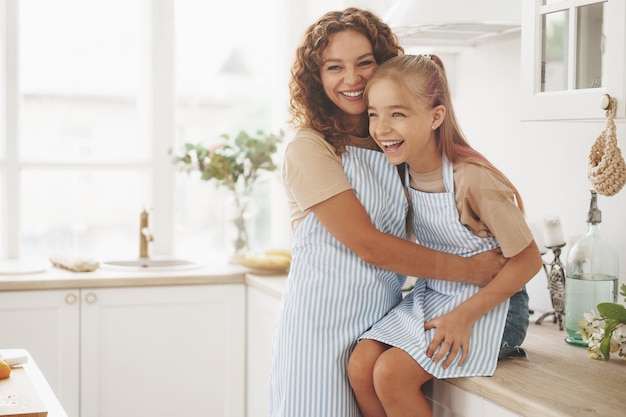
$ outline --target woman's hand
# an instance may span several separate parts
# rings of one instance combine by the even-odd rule
[[[488,284],[500,271],[507,262],[509,260],[503,256],[500,249],[496,247],[496,249],[480,253],[469,258],[470,268],[469,280],[464,281],[482,287]]]
[[[427,322],[423,325],[425,330],[436,328],[436,333],[427,351],[427,356],[437,362],[446,359],[442,366],[445,370],[449,367],[458,355],[460,350],[461,357],[457,365],[460,366],[464,364],[469,354],[470,339],[473,322],[468,322],[464,316],[456,309],[448,313]]]

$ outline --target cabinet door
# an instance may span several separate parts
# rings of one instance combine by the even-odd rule
[[[482,417],[482,398],[473,394],[462,390],[444,380],[430,380],[424,387],[424,394],[431,403],[434,416],[459,417]]]
[[[600,104],[605,93],[617,99],[616,118],[623,118],[626,114],[625,105],[626,89],[625,74],[626,30],[624,23],[626,19],[626,3],[622,0],[569,0],[565,1],[523,0],[522,5],[521,71],[522,77],[522,120],[559,120],[604,119],[605,113]]]
[[[35,361],[69,417],[79,417],[79,290],[46,290],[44,291],[20,291],[0,292],[0,348],[25,348]]]
[[[483,399],[483,417],[520,417],[519,414],[514,413],[511,411],[503,408],[489,401]]]
[[[252,287],[247,287],[247,294],[248,313],[247,330],[248,345],[247,354],[247,417],[269,417],[269,380],[272,340],[274,331],[274,327],[280,300],[276,297],[267,294]]]
[[[244,417],[245,346],[245,287],[238,285],[178,286],[83,290],[81,333],[81,415],[86,417],[187,416]]]

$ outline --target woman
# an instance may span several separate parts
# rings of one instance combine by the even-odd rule
[[[355,8],[329,12],[308,28],[298,49],[290,83],[292,121],[297,130],[294,137],[287,145],[283,172],[294,232],[293,259],[277,322],[272,353],[270,407],[272,417],[285,416],[359,416],[359,411],[347,379],[346,368],[349,356],[358,337],[401,300],[401,290],[406,274],[452,280],[464,279],[483,286],[501,267],[503,261],[496,252],[469,259],[430,250],[406,240],[407,199],[395,167],[388,163],[368,133],[368,123],[363,92],[367,81],[379,64],[403,52],[390,28],[371,12]]]

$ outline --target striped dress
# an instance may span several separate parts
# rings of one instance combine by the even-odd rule
[[[436,363],[425,355],[437,329],[423,330],[425,322],[449,312],[478,291],[480,287],[466,283],[427,279],[418,279],[414,289],[384,318],[373,326],[362,338],[373,339],[404,350],[416,360],[422,368],[436,378],[450,378],[472,376],[491,376],[495,371],[509,304],[509,299],[493,309],[474,323],[470,340],[469,355],[462,367],[457,366],[460,354],[447,369],[442,368],[443,361]],[[444,156],[441,164],[446,193],[427,193],[410,189],[412,203],[414,212],[413,225],[418,241],[426,247],[467,257],[498,247],[498,242],[493,238],[480,238],[470,231],[460,222],[454,194],[453,167]]]
[[[320,417],[324,416],[359,417],[360,413],[347,378],[347,363],[358,337],[402,299],[401,289],[406,277],[365,263],[349,249],[340,243],[320,224],[312,212],[297,227],[294,234],[293,259],[277,320],[273,342],[270,383],[270,417]],[[343,168],[355,192],[367,211],[375,227],[384,232],[404,238],[408,205],[396,168],[388,163],[383,153],[354,147],[348,147],[342,158]]]

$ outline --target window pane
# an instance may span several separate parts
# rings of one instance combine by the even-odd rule
[[[604,46],[603,21],[604,7],[605,3],[591,5],[578,8],[577,53],[577,69],[576,88],[597,88],[603,86],[602,72],[603,74]]]
[[[97,161],[138,159],[149,157],[150,145],[138,130],[137,102],[139,63],[139,12],[140,0],[117,0],[95,1],[71,0],[20,0],[20,33],[19,31],[21,99],[20,151],[23,158],[51,161]]]
[[[95,170],[64,170],[26,169],[22,175],[22,250],[24,257],[47,257],[52,253],[58,251],[75,251],[91,255],[99,259],[121,256],[130,258],[139,256],[139,222],[141,209],[151,198],[150,173],[133,170],[99,171]]]
[[[285,22],[279,22],[279,1],[237,0],[220,3],[221,13],[215,13],[214,4],[201,0],[177,0],[175,4],[176,46],[176,147],[186,143],[210,143],[218,140],[223,132],[235,136],[241,129],[254,134],[258,129],[276,132],[280,128],[273,128],[277,113],[282,115],[288,99],[276,101],[282,91],[286,92],[288,69],[286,64],[284,72],[276,72],[278,56],[283,54],[280,29]],[[214,184],[181,174],[177,178],[176,217],[176,251],[186,256],[205,258],[213,253],[233,252],[228,217],[228,193],[214,188]],[[285,231],[272,223],[269,206],[277,201],[284,203],[284,195],[281,188],[278,195],[272,182],[277,180],[273,174],[267,183],[259,183],[255,191],[257,208],[251,222],[255,225],[249,230],[252,249],[262,250],[273,244],[272,230]],[[223,18],[236,15],[236,19]]]
[[[567,90],[568,53],[568,11],[560,11],[554,13],[544,14],[542,21],[542,60],[541,91],[545,92],[552,91]]]

